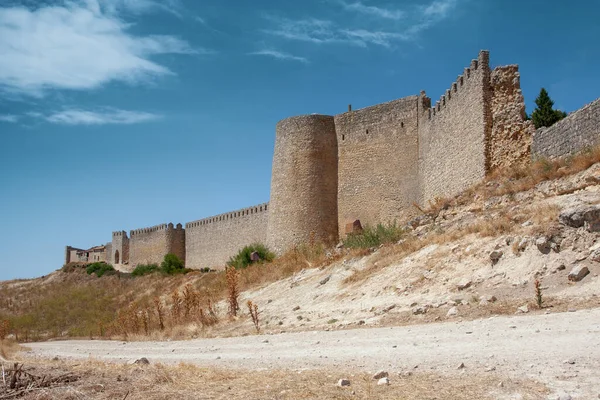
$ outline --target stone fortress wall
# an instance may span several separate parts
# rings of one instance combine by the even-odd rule
[[[270,202],[187,223],[184,230],[180,225],[166,224],[131,231],[128,239],[125,231],[115,232],[111,243],[104,246],[107,262],[124,265],[130,269],[141,263],[160,263],[166,253],[174,253],[184,260],[188,268],[223,268],[228,259],[246,245],[258,242],[265,243],[278,254],[298,245],[314,241],[334,244],[347,233],[346,228],[359,220],[363,226],[395,222],[411,216],[437,198],[453,196],[479,182],[493,170],[529,161],[533,150],[534,155],[549,157],[565,155],[600,142],[600,99],[572,114],[552,127],[535,132],[532,123],[525,118],[525,107],[517,64],[490,68],[488,51],[482,51],[433,106],[425,92],[374,106],[330,116],[314,114],[287,118],[277,123],[273,161]],[[84,250],[67,247],[64,257],[67,263]]]
[[[434,106],[430,108],[431,101],[422,92],[419,105],[421,109],[418,129],[419,137],[419,147],[418,152],[419,162],[420,204],[425,205],[439,197],[448,197],[460,192],[484,178],[488,168],[486,147],[491,127],[491,119],[489,95],[489,85],[490,75],[488,52],[481,52],[478,59],[472,61],[470,67],[464,69],[464,73],[457,79]]]
[[[125,231],[117,231],[112,233],[112,239],[109,256],[107,257],[107,261],[113,264],[119,265],[123,265],[129,262],[129,239]]]
[[[337,220],[339,236],[345,235],[345,222],[360,220],[362,225],[375,225],[401,218],[402,214],[417,210],[411,205],[419,202],[418,161],[418,96],[413,96],[341,114],[335,116],[335,123],[338,145],[338,174],[339,180],[337,190],[338,213]]]
[[[600,98],[584,106],[584,107],[570,114],[550,127],[537,130],[533,136],[532,151],[534,157],[555,158],[567,156],[571,155],[583,149],[594,147],[600,144]]]
[[[173,253],[183,260],[185,260],[185,231],[180,223],[176,227],[171,223],[168,224],[162,224],[151,227],[134,230],[130,231],[129,248],[129,266],[132,268],[140,264],[160,264],[166,254]]]
[[[306,115],[284,119],[277,124],[272,173],[269,221],[267,232],[267,244],[275,253],[280,253],[294,246],[313,241],[334,244],[338,239],[337,224],[338,152],[334,117],[319,115]]]
[[[209,267],[220,267],[225,265],[229,258],[246,245],[254,243],[266,243],[268,219],[268,203],[251,207],[191,222],[185,223],[185,235],[186,267],[197,269]]]

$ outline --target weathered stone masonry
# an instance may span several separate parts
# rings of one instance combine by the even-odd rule
[[[411,204],[419,202],[418,162],[418,96],[412,96],[386,103],[340,114],[335,117],[338,145],[338,172],[339,180],[337,188],[338,215],[336,222],[340,237],[344,236],[345,222],[360,220],[362,225],[372,225],[401,218],[403,213],[408,213],[414,208]]]
[[[315,114],[288,118],[277,123],[273,161],[270,202],[187,223],[184,230],[181,225],[166,224],[131,231],[129,238],[125,231],[113,232],[113,241],[105,246],[107,262],[133,267],[141,263],[160,263],[166,253],[174,253],[184,259],[188,268],[222,268],[230,257],[246,245],[257,242],[266,243],[274,251],[281,253],[294,246],[313,241],[334,244],[345,234],[346,225],[360,219],[363,226],[392,222],[412,215],[438,197],[452,196],[481,181],[491,170],[529,161],[531,152],[546,157],[558,157],[600,143],[600,99],[574,113],[551,128],[536,131],[532,144],[533,125],[525,117],[525,108],[517,65],[509,65],[490,69],[488,51],[482,51],[432,107],[431,99],[424,93],[333,116]],[[68,262],[87,251],[66,247],[64,259]]]
[[[190,268],[223,267],[230,257],[246,245],[254,243],[266,243],[268,218],[268,204],[261,204],[256,206],[239,210],[192,222],[186,223],[185,230],[186,267]]]
[[[548,128],[542,128],[536,131],[533,138],[532,151],[534,157],[556,158],[571,155],[586,148],[590,148],[595,146],[600,145],[600,98],[572,113],[562,120]]]
[[[286,118],[277,124],[271,186],[271,197],[267,238],[267,244],[273,251],[280,253],[292,247],[312,240],[330,244],[337,241],[337,208],[338,162],[337,145],[334,118],[330,116],[314,115]]]
[[[180,223],[176,227],[171,223],[140,229],[134,230],[130,232],[129,250],[129,264],[132,268],[139,264],[160,264],[166,254],[173,253],[183,260],[185,260],[185,231]]]

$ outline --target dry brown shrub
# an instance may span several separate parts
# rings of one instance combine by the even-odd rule
[[[237,270],[233,267],[227,267],[226,270],[225,277],[227,282],[228,290],[228,294],[229,314],[231,317],[235,317],[240,308],[239,307],[238,299],[239,297],[239,289],[238,282],[239,274]]]
[[[171,295],[171,316],[173,323],[173,325],[177,325],[181,320],[181,314],[182,300],[180,295],[178,291],[174,290]]]
[[[159,328],[162,332],[165,328],[164,321],[164,310],[162,302],[158,296],[157,295],[154,299],[154,308],[156,312],[158,320],[159,326]]]
[[[499,215],[489,216],[470,225],[463,231],[463,236],[470,234],[478,234],[482,237],[493,237],[512,232],[515,226],[515,221],[509,217],[506,213],[500,213]]]
[[[585,170],[594,164],[600,162],[600,145],[583,151],[576,155],[555,160],[539,159],[528,165],[519,165],[506,169],[493,171],[486,179],[484,183],[476,186],[475,190],[484,194],[486,198],[508,194],[513,194],[531,189],[543,181],[557,179],[572,175]],[[497,186],[487,187],[485,183],[494,181],[503,182]]]
[[[260,333],[259,319],[259,315],[258,306],[251,301],[252,300],[248,300],[247,303],[248,310],[257,333]]]
[[[4,340],[8,335],[10,332],[10,324],[9,320],[2,320],[4,321],[0,321],[0,340]]]

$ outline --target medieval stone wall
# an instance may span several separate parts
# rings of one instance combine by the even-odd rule
[[[541,128],[536,131],[533,137],[532,152],[533,157],[539,158],[542,157],[552,159],[571,155],[584,149],[600,145],[600,98],[572,113],[562,120],[547,128]]]
[[[167,232],[167,238],[169,245],[168,253],[174,254],[179,258],[185,262],[186,260],[186,232],[182,225],[178,223],[173,229],[172,224],[169,224]]]
[[[419,154],[421,202],[424,206],[438,197],[447,197],[455,195],[483,179],[488,168],[487,141],[491,132],[492,117],[489,103],[491,98],[489,56],[488,51],[481,51],[477,60],[473,60],[470,65],[451,87],[432,108],[428,108],[431,101],[422,94],[419,106],[423,109],[419,123]]]
[[[109,243],[105,244],[105,258],[107,263],[111,264],[115,263],[114,262],[112,258],[113,253],[112,248],[112,242],[107,242]]]
[[[418,124],[417,111],[418,95],[397,100],[341,114],[335,116],[335,124],[338,146],[338,221],[340,238],[345,234],[345,225],[359,218],[363,226],[368,225],[374,226],[380,223],[390,223],[417,211],[413,204],[419,201],[418,160]]]
[[[313,242],[335,243],[345,232],[346,223],[359,219],[364,226],[399,221],[417,212],[413,204],[425,207],[438,197],[450,197],[481,181],[491,169],[512,165],[528,159],[532,146],[539,156],[554,157],[568,154],[598,142],[600,121],[600,99],[548,129],[537,131],[531,146],[532,123],[525,121],[525,108],[516,64],[489,70],[489,52],[482,50],[434,106],[424,93],[333,116],[315,114],[287,118],[277,124],[272,169],[270,202],[263,204],[187,223],[185,230],[179,225],[166,224],[131,231],[129,239],[124,231],[114,233],[107,255],[109,262],[129,265],[130,270],[140,263],[160,263],[166,253],[174,253],[184,260],[189,268],[220,268],[244,246],[256,242],[265,243],[278,255],[295,246]],[[75,251],[67,247],[64,259],[72,258]]]
[[[246,245],[257,243],[265,244],[267,237],[267,229],[269,214],[268,203],[255,206],[187,223],[185,229],[186,268],[207,268],[222,269],[230,258]]]
[[[129,250],[129,265],[131,269],[140,264],[160,264],[163,260],[165,255],[172,252],[177,251],[180,258],[185,261],[185,249],[181,249],[181,241],[185,239],[185,234],[180,224],[178,225],[178,229],[173,227],[172,223],[140,229],[130,231]]]
[[[129,263],[129,259],[130,247],[129,238],[125,231],[117,231],[112,233],[112,243],[110,251],[110,255],[108,259],[111,264],[123,265]]]
[[[276,125],[276,136],[272,170],[270,210],[267,239],[268,246],[275,252],[279,254],[296,245],[308,243],[312,241],[330,244],[337,242],[338,236],[338,219],[337,197],[338,175],[338,151],[334,117],[322,115],[305,115],[284,119]]]
[[[489,145],[489,169],[505,168],[526,163],[530,161],[530,151],[532,136],[535,131],[532,121],[527,121],[526,116],[524,98],[520,86],[520,75],[518,71],[518,65],[508,65],[495,68],[491,74],[491,84],[492,96],[491,107],[493,123]]]

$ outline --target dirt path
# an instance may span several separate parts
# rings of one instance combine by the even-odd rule
[[[353,368],[369,371],[384,369],[393,374],[416,369],[451,375],[466,373],[470,371],[496,373],[524,378],[532,378],[547,384],[556,394],[567,393],[576,398],[598,398],[600,392],[600,308],[574,312],[504,317],[464,322],[451,322],[413,326],[348,330],[327,332],[323,331],[169,342],[61,341],[27,344],[31,349],[29,356],[46,358],[57,356],[70,359],[94,358],[106,361],[126,362],[145,356],[152,362],[174,363],[188,362],[200,365],[228,368],[280,369]],[[463,362],[465,369],[456,369]]]

